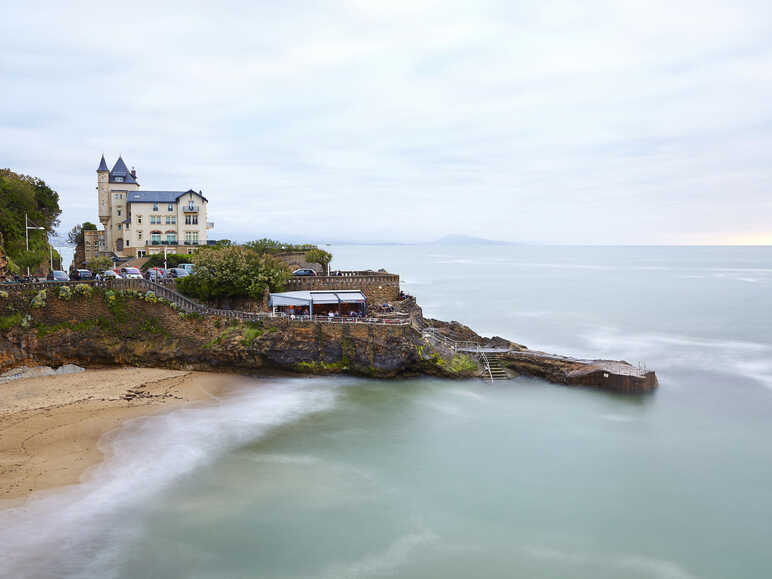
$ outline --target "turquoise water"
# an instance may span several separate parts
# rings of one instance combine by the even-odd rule
[[[382,266],[401,273],[405,289],[417,296],[427,315],[463,321],[480,330],[560,353],[621,358],[657,369],[662,387],[651,395],[627,396],[561,387],[526,378],[490,385],[482,382],[416,379],[391,382],[346,378],[248,380],[219,404],[134,422],[106,440],[116,454],[84,484],[0,515],[0,575],[11,577],[245,577],[290,578],[403,577],[752,578],[772,575],[772,448],[772,250],[766,248],[334,247],[335,267]]]

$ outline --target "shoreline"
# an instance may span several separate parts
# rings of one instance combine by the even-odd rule
[[[18,506],[35,493],[80,483],[87,473],[106,459],[110,451],[99,443],[106,434],[118,428],[128,420],[171,411],[188,405],[217,402],[219,396],[233,386],[235,377],[228,374],[149,368],[112,368],[88,370],[74,374],[17,379],[0,385],[0,510]]]

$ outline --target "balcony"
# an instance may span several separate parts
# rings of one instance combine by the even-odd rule
[[[146,240],[146,246],[152,245],[155,246],[159,246],[163,245],[170,246],[175,246],[179,244],[179,242],[175,240]]]
[[[183,212],[188,213],[198,213],[201,206],[192,204],[187,204],[183,206]]]
[[[197,245],[200,243],[196,240],[186,240],[184,243],[184,245]]]
[[[207,229],[214,229],[215,225],[215,223],[213,222],[208,222],[206,223]]]

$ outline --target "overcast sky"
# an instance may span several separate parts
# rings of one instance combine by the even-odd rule
[[[36,2],[25,0],[0,7],[0,166],[41,177],[62,195],[63,229],[97,217],[96,168],[103,151],[111,168],[120,153],[145,189],[201,189],[208,198],[213,237],[243,240],[267,236],[285,239],[422,241],[453,233],[514,241],[561,243],[772,243],[772,2],[765,0],[556,2],[410,1],[294,2]]]

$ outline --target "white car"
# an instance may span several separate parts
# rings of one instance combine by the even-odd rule
[[[120,270],[121,277],[125,279],[143,279],[141,273],[139,269],[134,267],[122,267]]]
[[[108,279],[115,279],[119,277],[117,273],[111,270],[106,270],[96,275],[97,279],[105,280]]]

